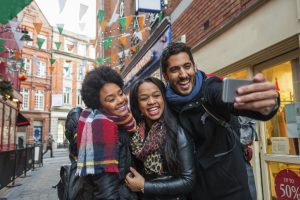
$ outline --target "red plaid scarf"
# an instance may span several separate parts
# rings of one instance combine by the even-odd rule
[[[132,117],[131,113],[123,117],[109,116],[104,115],[102,111],[98,109],[94,110],[90,109],[86,109],[82,111],[82,112],[78,122],[78,127],[77,142],[79,151],[78,156],[77,170],[76,174],[80,176],[84,176],[88,174],[100,174],[104,172],[119,172],[118,163],[118,158],[119,152],[117,151],[118,135],[118,130],[117,123],[121,124],[127,130],[132,131],[135,126],[135,122]],[[113,119],[117,121],[118,122],[114,122]]]

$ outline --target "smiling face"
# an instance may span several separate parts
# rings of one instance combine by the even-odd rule
[[[120,116],[118,117],[128,114],[128,100],[126,96],[123,92],[121,88],[117,85],[113,83],[106,83],[100,90],[99,94],[100,98],[100,102],[102,109],[109,113],[113,115]]]
[[[141,113],[145,118],[148,126],[151,127],[153,123],[159,119],[162,115],[164,110],[164,106],[165,106],[163,97],[161,92],[157,86],[151,82],[144,82],[139,86],[138,91],[138,101],[139,109]]]
[[[165,73],[163,73],[165,80],[169,82],[171,86],[178,94],[183,95],[189,95],[191,92],[193,88],[195,81],[195,72],[196,74],[195,68],[187,53],[183,52],[170,56],[168,59],[168,66]]]

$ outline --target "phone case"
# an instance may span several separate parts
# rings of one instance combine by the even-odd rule
[[[230,103],[230,102],[234,102],[234,100],[237,95],[237,94],[236,90],[241,86],[247,85],[253,83],[253,81],[251,80],[241,79],[225,78],[223,81],[223,85],[222,98],[223,102]]]

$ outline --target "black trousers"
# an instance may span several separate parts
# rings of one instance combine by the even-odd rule
[[[43,154],[43,155],[47,153],[49,149],[50,151],[50,156],[53,157],[53,151],[52,146],[48,146],[47,145],[46,150]]]

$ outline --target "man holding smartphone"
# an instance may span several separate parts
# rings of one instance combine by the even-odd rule
[[[197,182],[192,194],[192,199],[197,200],[202,199],[209,200],[213,199],[232,200],[250,200],[251,198],[247,181],[247,176],[240,144],[236,137],[233,137],[229,130],[219,124],[207,114],[205,107],[229,123],[231,114],[245,116],[260,120],[269,120],[276,114],[279,103],[279,99],[278,94],[275,89],[275,85],[266,81],[262,74],[257,74],[253,79],[253,83],[245,86],[239,87],[237,90],[238,95],[232,103],[226,103],[222,101],[222,90],[223,84],[222,80],[216,77],[207,78],[204,72],[197,70],[192,56],[191,49],[183,43],[171,43],[163,52],[161,58],[161,65],[164,78],[167,82],[167,90],[166,97],[171,106],[177,114],[182,127],[186,130],[193,139],[195,146],[195,157],[197,176]]]

